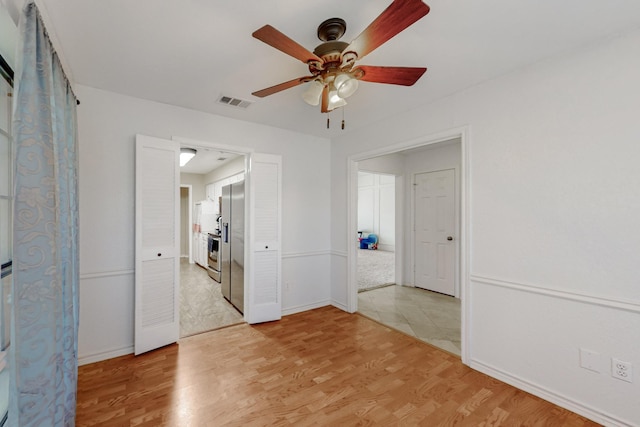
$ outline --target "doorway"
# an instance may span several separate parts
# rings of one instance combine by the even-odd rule
[[[245,155],[218,149],[191,144],[182,144],[182,148],[195,149],[196,155],[181,168],[181,211],[180,232],[181,236],[180,287],[180,334],[181,338],[244,322],[244,316],[222,294],[219,263],[211,263],[212,245],[216,246],[215,257],[217,261],[221,231],[218,219],[221,213],[220,198],[223,186],[243,181],[246,173],[246,162]],[[186,189],[193,194],[185,204],[184,194]]]
[[[171,141],[160,138],[137,134],[135,141],[136,148],[135,173],[136,180],[135,311],[134,353],[137,355],[178,341],[180,337],[180,191],[180,166],[186,164],[178,159],[196,154],[194,148],[185,149],[184,157],[180,144],[191,143],[187,140],[177,139]],[[241,208],[246,224],[235,224],[245,230],[235,235],[244,238],[240,245],[240,250],[243,254],[241,268],[249,271],[240,281],[244,298],[243,319],[252,324],[282,319],[281,259],[282,165],[282,155],[259,153],[234,147],[230,150],[242,156],[248,189],[246,201]],[[202,146],[207,150],[212,144],[204,142]],[[230,233],[225,236],[233,236],[230,223]],[[255,232],[250,234],[245,233],[249,229]],[[260,299],[250,298],[260,294]]]
[[[395,175],[360,169],[358,173],[358,242],[357,259],[358,293],[394,284],[396,283],[395,253],[396,179]]]
[[[373,156],[363,156],[353,159],[351,178],[356,176],[355,168],[359,169],[362,163],[393,161],[397,169],[395,173],[404,184],[403,201],[396,198],[400,206],[396,220],[397,236],[398,280],[396,285],[369,292],[355,293],[353,309],[384,324],[463,357],[462,294],[459,280],[463,266],[461,244],[463,240],[462,211],[463,177],[463,132],[449,137],[416,144],[408,147],[399,146]],[[446,280],[448,288],[436,288],[424,282],[425,277],[434,276],[436,283]],[[357,280],[357,271],[350,276],[350,291]],[[453,187],[442,193],[441,187],[452,183]],[[424,229],[436,231],[425,237]],[[352,206],[360,206],[360,201],[352,201]],[[427,194],[420,193],[425,180],[428,185],[422,188]],[[428,226],[423,222],[426,217],[430,222]],[[437,292],[421,289],[429,287]]]

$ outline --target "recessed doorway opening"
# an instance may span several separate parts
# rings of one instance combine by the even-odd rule
[[[223,207],[222,190],[225,186],[245,181],[246,163],[245,155],[222,149],[182,143],[180,147],[194,149],[196,154],[188,163],[181,168],[181,219],[180,224],[181,240],[180,279],[180,334],[181,338],[244,322],[243,314],[222,293],[222,250],[220,242],[222,234],[221,214]],[[189,201],[184,195],[187,189],[190,194]]]
[[[360,247],[349,251],[351,256],[350,291],[353,310],[384,324],[463,358],[463,290],[461,284],[462,259],[464,235],[462,208],[463,204],[463,133],[429,143],[418,143],[412,146],[393,148],[385,152],[353,158],[351,177],[357,180],[350,186],[357,199],[350,202],[357,212],[353,217],[358,233],[362,222],[362,208],[369,205],[367,195],[363,195],[361,178],[371,180],[364,173],[387,173],[395,179],[394,213],[395,247],[395,279],[390,285],[361,291],[361,278]]]

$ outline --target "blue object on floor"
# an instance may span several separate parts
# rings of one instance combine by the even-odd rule
[[[376,244],[378,240],[376,235],[374,234],[369,234],[367,237],[360,239],[360,249],[374,249]]]

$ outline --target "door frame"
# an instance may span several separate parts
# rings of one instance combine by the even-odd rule
[[[458,138],[461,140],[460,179],[459,240],[458,268],[456,273],[459,277],[461,306],[461,358],[463,363],[469,364],[469,355],[470,309],[467,296],[470,292],[469,268],[468,263],[470,247],[469,201],[470,189],[469,150],[469,126],[464,126],[404,141],[392,142],[387,146],[351,155],[347,159],[348,167],[347,181],[348,191],[347,218],[347,293],[347,311],[351,313],[357,311],[358,296],[357,289],[357,249],[355,244],[357,233],[358,162],[364,160],[401,151],[435,144]],[[404,239],[402,232],[396,238],[397,257],[403,257]],[[400,227],[404,229],[404,218],[395,218],[401,222]]]
[[[189,224],[188,249],[188,260],[189,264],[194,264],[193,257],[193,214],[192,209],[193,211],[192,192],[192,185],[180,184],[180,188],[188,188],[188,215],[189,219],[188,220]]]
[[[460,222],[460,195],[461,185],[458,178],[460,172],[457,167],[451,167],[443,169],[431,169],[413,173],[411,180],[413,187],[411,194],[410,207],[410,220],[414,230],[410,237],[411,258],[410,261],[413,268],[413,281],[414,287],[416,282],[416,234],[415,230],[416,226],[416,209],[417,209],[415,184],[417,175],[427,173],[438,172],[446,170],[454,170],[454,176],[454,233],[455,236],[454,241],[454,296],[456,298],[461,298],[460,274],[459,262],[461,253],[460,248],[461,227]]]

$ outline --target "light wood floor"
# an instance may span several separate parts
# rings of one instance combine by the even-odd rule
[[[561,408],[465,367],[456,357],[357,314],[347,314],[331,306],[286,317],[277,322],[252,326],[244,324],[186,338],[178,343],[138,357],[126,356],[80,367],[77,412],[77,426],[267,426],[440,425],[486,426],[590,426],[595,424]]]

